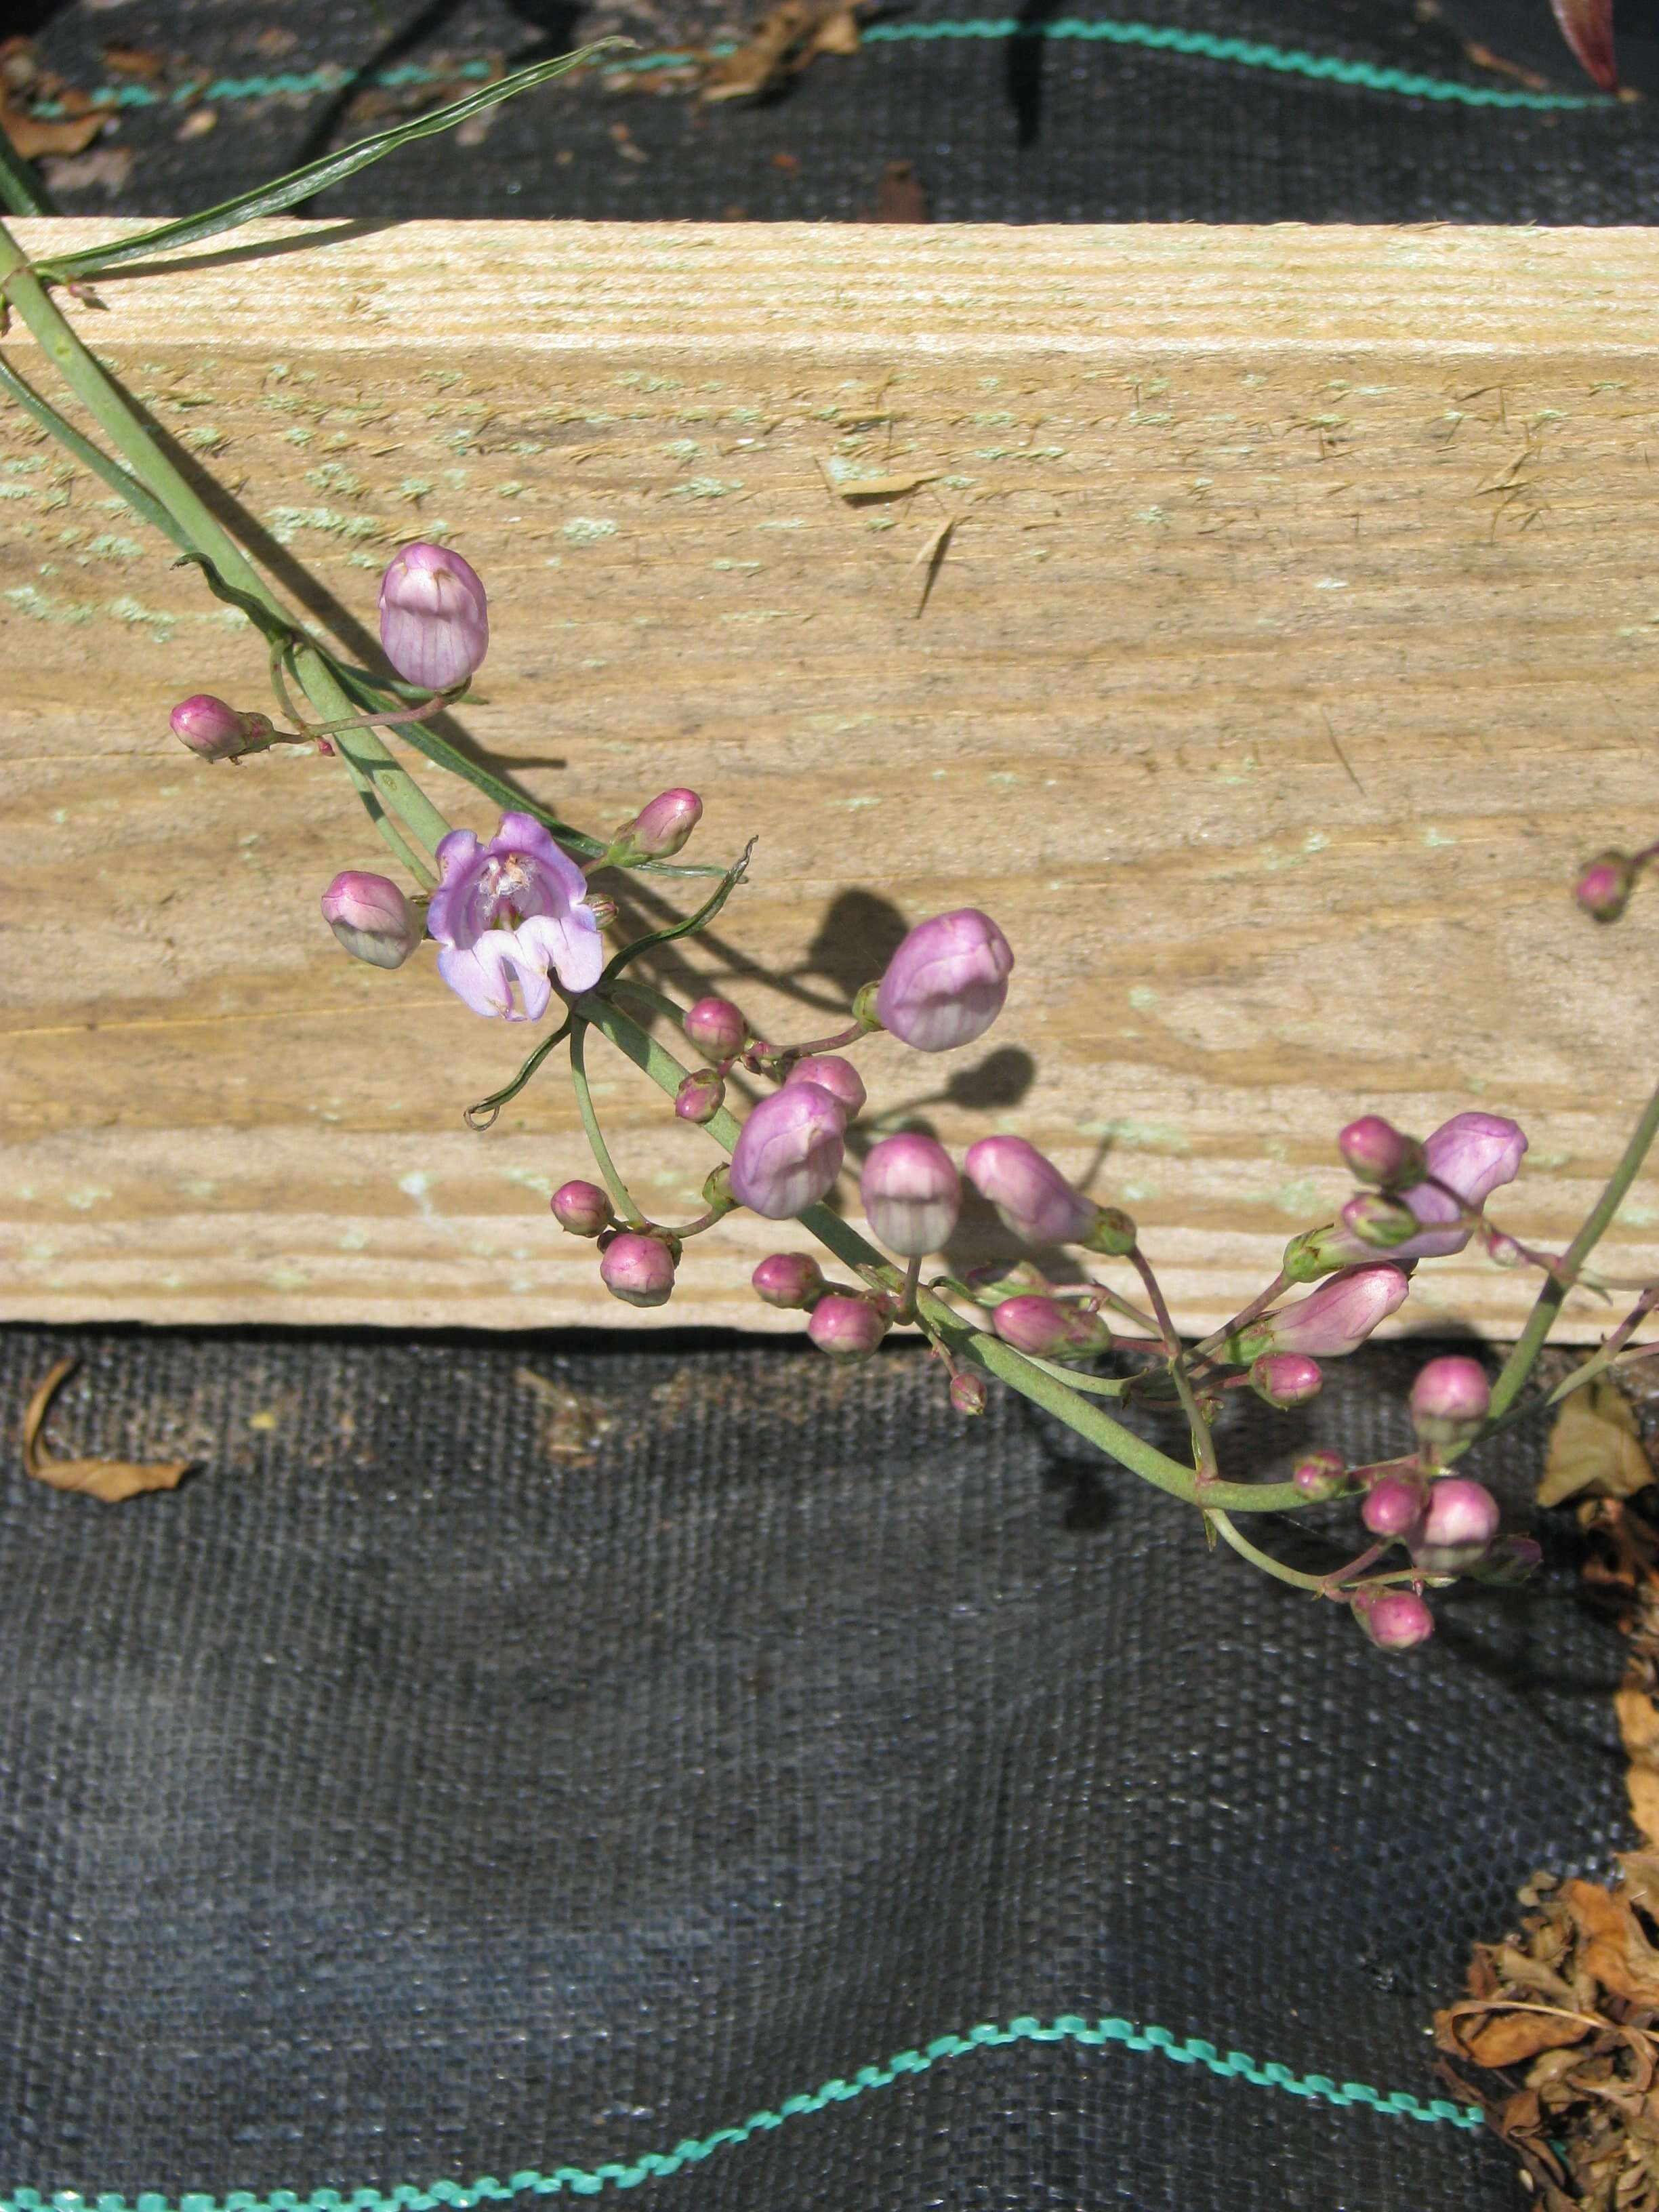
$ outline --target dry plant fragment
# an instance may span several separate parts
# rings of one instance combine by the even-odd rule
[[[798,74],[819,53],[851,54],[859,46],[855,9],[844,0],[781,0],[764,15],[745,44],[711,68],[702,90],[702,100],[711,102],[763,93],[781,76]]]
[[[44,1449],[40,1438],[46,1415],[56,1391],[78,1363],[72,1355],[57,1362],[33,1394],[25,1411],[22,1426],[22,1451],[26,1471],[31,1477],[63,1491],[84,1492],[106,1503],[116,1503],[146,1492],[175,1487],[193,1462],[188,1460],[142,1463],[100,1458],[58,1458]]]
[[[1565,1399],[1551,1436],[1545,1468],[1535,1495],[1539,1506],[1554,1506],[1574,1496],[1626,1498],[1654,1481],[1654,1471],[1639,1439],[1636,1416],[1628,1401],[1611,1379],[1602,1378]]]

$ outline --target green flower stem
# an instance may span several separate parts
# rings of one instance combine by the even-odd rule
[[[15,151],[3,128],[0,126],[0,208],[18,216],[54,216],[59,212],[33,166]]]
[[[1043,1372],[1011,1347],[971,1327],[932,1291],[918,1291],[918,1316],[930,1336],[954,1356],[998,1377],[1153,1486],[1189,1504],[1200,1504],[1200,1486],[1193,1473],[1161,1452],[1065,1382]],[[672,1098],[687,1070],[609,999],[590,994],[576,1002],[576,1011]],[[890,1260],[822,1203],[804,1211],[799,1221],[848,1268],[896,1293],[902,1280]],[[1292,1483],[1253,1485],[1219,1481],[1202,1486],[1202,1504],[1234,1511],[1292,1511],[1306,1504]],[[729,1154],[743,1125],[723,1108],[702,1127]]]
[[[667,994],[631,975],[618,975],[610,988],[637,996],[678,1025],[683,1024],[686,1010]]]
[[[0,292],[14,307],[45,353],[144,485],[188,535],[194,547],[233,587],[239,587],[276,620],[294,629],[295,671],[308,698],[328,721],[349,717],[356,703],[338,684],[324,654],[307,640],[255,568],[140,418],[119,386],[107,374],[60,312],[3,223],[0,223]],[[416,843],[432,852],[448,827],[447,821],[371,731],[359,728],[343,732],[335,747],[383,836],[396,816]],[[387,840],[404,858],[408,845],[388,836]]]
[[[1506,1413],[1530,1374],[1558,1314],[1585,1260],[1611,1223],[1659,1132],[1659,1090],[1656,1090],[1603,1193],[1561,1260],[1559,1272],[1544,1283],[1522,1334],[1506,1360],[1493,1387],[1489,1418],[1493,1424]]]
[[[1154,1273],[1137,1242],[1128,1256],[1146,1291],[1167,1357],[1167,1367],[1189,1429],[1194,1450],[1195,1468],[1206,1492],[1218,1477],[1218,1470],[1210,1426],[1200,1410],[1182,1362],[1181,1340]]]
[[[631,1228],[637,1230],[646,1227],[646,1218],[634,1201],[608,1151],[592,1102],[585,1066],[585,1042],[588,1022],[579,1015],[571,1022],[569,1046],[571,1074],[580,1117],[594,1158],[600,1170],[616,1209]]]

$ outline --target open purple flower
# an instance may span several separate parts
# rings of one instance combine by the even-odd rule
[[[476,1012],[512,1019],[538,1019],[549,1006],[554,980],[572,996],[593,988],[605,963],[597,923],[586,903],[586,880],[541,823],[522,812],[507,812],[488,846],[469,830],[453,830],[436,848],[441,882],[429,898],[428,931],[440,945],[437,965],[445,981]],[[514,1003],[514,986],[522,1000],[522,1010]]]

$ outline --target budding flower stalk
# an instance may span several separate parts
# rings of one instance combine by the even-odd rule
[[[1433,1615],[1425,1600],[1407,1589],[1386,1589],[1377,1593],[1358,1593],[1352,1601],[1353,1613],[1371,1642],[1384,1650],[1402,1650],[1413,1648],[1430,1639],[1434,1631]]]
[[[195,695],[174,706],[169,718],[173,731],[197,756],[210,762],[234,758],[268,748],[275,734],[270,718],[257,712],[240,712],[211,695]]]
[[[790,1085],[758,1102],[742,1127],[731,1161],[731,1188],[738,1202],[767,1218],[780,1219],[796,1215],[824,1197],[840,1174],[844,1155],[844,1112],[838,1100],[815,1083]]]
[[[1474,1359],[1461,1355],[1448,1355],[1429,1362],[1419,1372],[1411,1391],[1410,1407],[1414,1428],[1420,1441],[1437,1451],[1471,1440],[1478,1432],[1490,1408],[1491,1390],[1484,1369]]]
[[[408,682],[435,693],[450,691],[467,681],[486,657],[489,638],[487,600],[482,580],[459,554],[430,543],[418,542],[404,548],[386,567],[380,590],[380,622],[382,647],[393,670]]]
[[[1419,1182],[1425,1170],[1425,1149],[1418,1141],[1405,1135],[1380,1115],[1365,1115],[1347,1125],[1338,1135],[1338,1147],[1357,1179],[1388,1189]]]
[[[550,1204],[554,1216],[568,1233],[585,1237],[597,1237],[611,1225],[613,1217],[611,1202],[605,1191],[590,1182],[578,1179],[567,1182],[553,1193]]]
[[[1004,1300],[990,1315],[993,1329],[998,1337],[1016,1350],[1039,1358],[1073,1360],[1093,1356],[1110,1347],[1110,1332],[1099,1316],[1038,1294],[1023,1294]]]
[[[688,1040],[711,1060],[730,1060],[741,1052],[748,1036],[747,1023],[738,1008],[731,1001],[715,995],[698,1000],[687,1012],[683,1024]]]
[[[1286,1411],[1313,1398],[1322,1386],[1322,1373],[1316,1360],[1304,1353],[1285,1352],[1263,1355],[1251,1364],[1249,1377],[1251,1389],[1269,1405]]]
[[[868,1358],[878,1348],[888,1326],[885,1317],[868,1300],[833,1291],[818,1299],[808,1321],[808,1337],[821,1350],[837,1361],[851,1362]]]
[[[763,1258],[752,1271],[751,1285],[763,1302],[783,1310],[799,1310],[807,1306],[825,1285],[819,1264],[809,1255],[780,1253]]]
[[[620,834],[617,841],[629,858],[657,859],[670,857],[683,848],[699,822],[703,805],[698,794],[688,789],[678,788],[665,792],[651,801]]]
[[[652,1308],[668,1302],[675,1282],[675,1259],[660,1238],[625,1231],[614,1237],[603,1253],[599,1270],[602,1281],[614,1297],[635,1307]]]
[[[1425,1486],[1421,1477],[1399,1469],[1383,1474],[1372,1484],[1361,1508],[1361,1522],[1374,1534],[1389,1539],[1403,1536],[1414,1528],[1423,1510]]]
[[[406,962],[422,939],[422,926],[399,887],[384,876],[349,870],[337,876],[321,896],[321,911],[341,945],[355,957],[384,969],[395,969]]]
[[[1582,872],[1574,886],[1574,896],[1581,908],[1598,922],[1609,923],[1621,918],[1634,887],[1637,870],[1630,856],[1613,850],[1601,854]]]
[[[974,1041],[991,1026],[1005,1005],[1014,956],[997,925],[978,909],[966,908],[933,917],[910,931],[894,955],[876,990],[875,1012],[880,1024],[914,1048],[930,1053],[951,1050]]]
[[[1351,1352],[1403,1303],[1410,1290],[1408,1278],[1397,1267],[1378,1262],[1352,1267],[1336,1274],[1297,1304],[1270,1315],[1241,1332],[1230,1348],[1230,1355],[1246,1364],[1265,1353],[1294,1352],[1321,1357],[1339,1357]]]
[[[1432,1483],[1421,1516],[1407,1537],[1414,1564],[1431,1574],[1461,1573],[1483,1558],[1497,1533],[1500,1516],[1496,1498],[1478,1481],[1452,1476]]]
[[[862,1170],[860,1188],[866,1218],[876,1237],[899,1256],[919,1259],[942,1249],[955,1227],[960,1212],[961,1189],[956,1170],[945,1149],[931,1137],[916,1133],[903,1133],[881,1139],[872,1148]]]
[[[1316,1449],[1299,1460],[1292,1470],[1291,1481],[1308,1504],[1323,1503],[1343,1495],[1352,1487],[1346,1466],[1340,1455],[1330,1449]]]
[[[811,1081],[830,1092],[842,1105],[847,1121],[851,1121],[863,1110],[867,1097],[866,1087],[855,1067],[847,1059],[833,1054],[811,1055],[792,1065],[786,1077],[786,1085]]]
[[[1006,1227],[1025,1242],[1036,1244],[1062,1244],[1086,1240],[1102,1209],[1074,1190],[1056,1168],[1026,1139],[1012,1136],[994,1136],[978,1140],[965,1154],[964,1172],[977,1191],[994,1206]]]
[[[696,1125],[710,1121],[724,1103],[725,1086],[718,1074],[709,1068],[689,1072],[681,1081],[675,1097],[674,1112],[678,1118]]]

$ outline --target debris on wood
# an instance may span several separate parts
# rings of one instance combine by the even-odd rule
[[[926,224],[931,221],[927,195],[913,162],[895,158],[886,162],[878,185],[875,210],[866,220],[883,224]]]
[[[849,55],[859,49],[856,0],[776,0],[738,51],[713,64],[703,82],[700,97],[708,103],[762,94],[805,69],[818,54]]]
[[[543,1444],[550,1456],[575,1466],[592,1466],[605,1438],[616,1425],[616,1417],[603,1402],[526,1366],[514,1370],[514,1382],[538,1399],[544,1413]]]
[[[820,466],[830,490],[850,504],[888,500],[908,495],[926,484],[938,480],[939,472],[908,472],[860,477],[840,473],[840,464],[821,459]]]
[[[22,1453],[26,1471],[33,1479],[64,1491],[86,1493],[106,1503],[116,1503],[149,1491],[174,1488],[194,1462],[189,1460],[143,1463],[95,1457],[67,1459],[50,1453],[41,1442],[41,1430],[53,1395],[79,1362],[71,1355],[56,1363],[32,1396],[25,1411],[22,1426]]]

